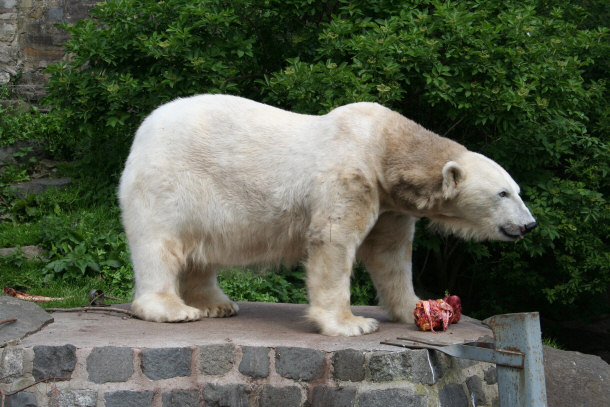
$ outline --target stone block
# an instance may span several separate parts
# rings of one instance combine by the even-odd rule
[[[322,376],[324,367],[324,352],[322,351],[304,348],[288,347],[278,347],[276,350],[276,369],[277,373],[284,377],[291,379],[309,381],[316,379]]]
[[[469,407],[468,399],[461,384],[448,384],[439,391],[439,395],[440,407]]]
[[[572,407],[576,405],[585,406],[610,406],[610,366],[598,356],[571,351],[566,351],[543,346],[543,357],[546,385],[547,402],[549,406],[558,407]]]
[[[48,11],[48,21],[52,23],[58,23],[62,22],[63,18],[64,12],[62,8],[50,8]]]
[[[149,407],[152,405],[153,393],[152,391],[138,391],[124,390],[122,391],[108,392],[104,394],[105,402],[105,407]]]
[[[56,391],[52,390],[48,392],[49,401],[49,405],[60,407],[97,407],[97,392],[92,390],[76,390]]]
[[[38,405],[35,396],[31,393],[25,392],[22,392],[6,397],[4,407],[38,407]]]
[[[333,361],[333,375],[336,380],[358,382],[364,380],[365,374],[364,366],[365,358],[365,353],[362,351],[351,349],[343,349],[345,350],[340,350],[334,353],[332,361]]]
[[[455,362],[458,368],[462,369],[466,369],[471,367],[479,363],[478,361],[474,360],[467,359],[461,358],[454,358]]]
[[[206,407],[249,407],[249,395],[251,390],[248,386],[240,384],[219,385],[210,383],[205,386],[203,390],[203,395]]]
[[[371,382],[380,382],[400,380],[408,380],[412,382],[431,385],[436,383],[439,379],[443,377],[450,364],[449,359],[445,357],[438,352],[431,352],[424,349],[420,350],[410,350],[395,352],[389,352],[381,351],[372,353],[367,364]]]
[[[118,382],[125,382],[133,375],[133,349],[125,347],[95,347],[87,358],[87,369],[90,381],[95,383]]]
[[[10,347],[10,346],[0,350],[0,378],[0,382],[5,383],[11,383],[20,379],[23,374],[23,364],[24,350],[21,348]]]
[[[421,374],[418,376],[411,377],[424,384],[432,385],[437,383],[437,381],[443,378],[447,372],[451,369],[453,358],[441,352],[433,350],[423,350],[419,351],[418,350],[421,361],[419,365]],[[424,369],[421,369],[423,365]]]
[[[276,387],[269,385],[264,385],[259,399],[259,407],[302,407],[302,398],[301,389],[297,386]]]
[[[493,385],[497,383],[497,371],[495,366],[491,366],[490,368],[484,371],[484,378],[485,382],[489,385]]]
[[[17,299],[9,296],[0,296],[0,314],[5,318],[17,318],[18,321],[2,325],[2,329],[0,329],[0,347],[10,344],[28,335],[36,332],[49,323],[53,322],[53,317],[34,303]]]
[[[71,344],[60,346],[45,346],[41,345],[33,347],[34,353],[33,368],[32,373],[35,380],[39,380],[52,377],[70,377],[76,365],[76,347]]]
[[[3,8],[9,9],[14,8],[17,2],[17,0],[1,0],[0,3],[0,7]]]
[[[371,354],[368,363],[368,369],[371,381],[378,382],[401,380],[406,379],[410,365],[408,362],[408,358],[405,357],[406,352],[390,352],[380,351]]]
[[[244,346],[242,349],[242,359],[239,368],[239,372],[247,376],[255,378],[264,378],[269,376],[269,348],[263,347],[254,347]]]
[[[51,188],[59,188],[64,187],[71,184],[71,179],[67,177],[62,178],[52,179],[40,178],[42,179],[33,179],[29,181],[19,184],[11,185],[10,188],[18,197],[23,198],[31,194],[39,194],[44,192]]]
[[[423,407],[427,406],[427,398],[412,391],[405,389],[392,388],[388,389],[367,391],[361,394],[358,397],[359,406],[374,407],[401,407],[405,406],[414,407]]]
[[[482,381],[480,377],[476,376],[471,376],[466,380],[466,384],[470,395],[469,399],[472,401],[475,406],[486,405],[486,397],[482,385]]]
[[[356,393],[356,388],[347,388],[341,387],[333,388],[325,386],[316,386],[313,391],[312,398],[312,406],[321,406],[344,407],[352,407],[355,405]]]
[[[199,347],[199,363],[201,372],[208,375],[223,375],[229,371],[233,366],[235,358],[234,346],[231,344],[221,344],[217,345],[208,345]]]
[[[189,348],[160,348],[158,349],[146,349],[141,352],[141,365],[142,371],[146,376],[152,380],[158,380],[176,377],[191,376],[191,358],[192,350]]]
[[[167,392],[162,394],[162,407],[199,407],[201,404],[199,400],[199,394],[197,390],[174,390],[176,391]]]

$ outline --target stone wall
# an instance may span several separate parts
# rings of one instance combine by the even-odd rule
[[[325,407],[462,406],[498,406],[495,365],[452,358],[435,351],[419,350],[369,351],[346,349],[329,352],[306,348],[245,346],[225,343],[199,346],[158,348],[105,347],[79,348],[72,345],[23,347],[10,345],[0,351],[0,387],[7,393],[46,378],[62,377],[67,379],[37,384],[22,392],[6,398],[5,407],[28,406],[170,407],[177,406],[294,407],[312,406]]]
[[[68,38],[68,33],[54,25],[63,21],[72,23],[89,16],[89,10],[98,2],[90,0],[0,0],[0,84],[7,83],[12,78],[17,79],[12,82],[14,92],[28,99],[36,99],[44,92],[42,87],[46,82],[47,76],[43,71],[48,65],[58,62],[66,58],[62,45]]]

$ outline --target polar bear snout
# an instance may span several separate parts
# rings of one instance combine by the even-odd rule
[[[537,223],[534,219],[534,221],[527,224],[523,226],[522,230],[521,230],[523,234],[527,233],[531,231],[537,227]]]
[[[536,228],[538,222],[534,221],[528,223],[520,226],[512,224],[500,227],[500,231],[502,235],[510,240],[515,240],[521,238],[523,238],[525,234],[531,231]]]

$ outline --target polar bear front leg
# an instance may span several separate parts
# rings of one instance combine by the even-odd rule
[[[352,315],[350,307],[350,277],[354,257],[349,255],[343,247],[323,242],[319,247],[310,248],[307,264],[307,284],[310,304],[307,315],[308,319],[318,326],[322,334],[330,336],[357,336],[373,332],[378,329],[378,323],[375,319]]]
[[[178,276],[186,262],[177,245],[170,240],[155,243],[136,241],[130,245],[134,267],[134,273],[136,289],[132,309],[137,316],[145,320],[156,322],[175,322],[199,320],[202,316],[202,312],[197,308],[186,305],[179,295]]]
[[[380,216],[375,225],[357,252],[357,257],[363,261],[367,270],[370,274],[377,291],[380,301],[380,305],[388,310],[394,319],[403,322],[412,323],[414,319],[413,311],[419,299],[414,292],[412,280],[412,246],[417,218],[407,215],[390,212],[386,212]]]
[[[323,240],[317,240],[310,244],[306,266],[307,272],[307,284],[310,303],[307,315],[308,319],[318,326],[322,334],[332,336],[357,336],[373,332],[378,329],[378,320],[353,315],[350,308],[350,280],[353,262],[355,257],[355,246],[341,241],[346,236],[341,236],[340,232],[341,228],[337,227],[335,235],[339,234],[333,242],[332,235]]]

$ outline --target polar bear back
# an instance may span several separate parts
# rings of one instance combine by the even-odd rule
[[[296,261],[305,254],[306,236],[312,210],[329,198],[323,186],[328,177],[347,167],[356,167],[374,177],[375,170],[367,162],[379,162],[370,159],[375,143],[374,121],[366,118],[380,115],[360,115],[358,120],[341,120],[342,116],[353,118],[350,109],[387,110],[381,106],[370,103],[351,105],[337,109],[325,116],[300,115],[234,96],[202,95],[171,102],[155,110],[142,124],[137,133],[122,177],[119,191],[125,228],[138,231],[129,235],[158,235],[160,239],[177,240],[207,263],[230,264],[244,264],[274,261]]]

